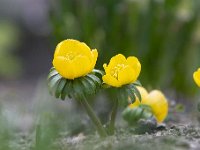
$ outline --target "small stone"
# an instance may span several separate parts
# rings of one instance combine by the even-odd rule
[[[67,140],[69,142],[67,143],[76,144],[81,142],[86,138],[83,133],[78,134],[80,135],[74,137]]]
[[[161,131],[162,130],[166,130],[166,124],[162,123],[160,124],[158,124],[156,129]]]

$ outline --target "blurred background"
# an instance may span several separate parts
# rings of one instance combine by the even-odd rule
[[[110,57],[116,54],[121,53],[127,56],[134,55],[138,57],[142,64],[142,72],[140,78],[143,85],[167,89],[173,89],[183,94],[195,94],[195,87],[192,78],[192,74],[200,64],[200,23],[199,16],[200,2],[197,0],[110,0],[106,1],[100,0],[93,1],[89,0],[79,1],[81,0],[50,0],[1,0],[0,5],[0,62],[0,78],[3,83],[7,82],[12,83],[16,81],[33,81],[46,76],[50,67],[54,50],[57,43],[64,39],[71,38],[86,42],[90,47],[98,49],[100,55],[97,63],[98,67],[102,68],[102,64],[109,61]]]
[[[200,0],[99,0],[4,0],[0,0],[0,103],[4,110],[3,114],[20,127],[25,124],[29,130],[39,117],[33,118],[31,114],[38,114],[40,106],[44,106],[51,112],[50,103],[57,106],[55,109],[61,111],[60,107],[70,107],[66,103],[55,101],[48,93],[46,83],[46,77],[52,65],[52,59],[55,48],[59,41],[69,38],[73,38],[85,42],[92,48],[98,48],[99,56],[97,63],[97,68],[102,68],[102,64],[109,61],[112,56],[121,53],[127,56],[133,55],[138,57],[142,65],[142,71],[139,79],[144,86],[149,89],[160,89],[164,91],[167,96],[178,101],[184,101],[188,106],[199,98],[199,90],[193,81],[192,74],[200,65]],[[42,107],[40,110],[47,111]]]

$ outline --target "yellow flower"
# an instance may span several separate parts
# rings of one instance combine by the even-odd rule
[[[142,101],[141,99],[141,103],[138,99],[138,97],[134,103],[129,105],[129,109],[130,107],[131,109],[139,107],[141,104],[150,106],[152,110],[152,112],[158,122],[163,122],[163,120],[167,117],[168,111],[168,102],[164,95],[161,91],[157,90],[150,91],[149,95],[145,88],[141,87],[137,87],[141,95]]]
[[[166,117],[168,113],[168,102],[166,98],[162,92],[158,90],[154,90],[150,92],[146,99],[143,100],[142,103],[143,104],[149,105],[152,109],[152,112],[156,118],[158,122],[162,122]]]
[[[84,43],[76,40],[71,39],[67,39],[59,43],[57,46],[54,54],[53,65],[60,75],[68,79],[74,79],[79,77],[84,76],[91,72],[94,69],[98,55],[98,53],[96,49],[92,50]]]
[[[141,69],[141,65],[137,58],[133,56],[131,56],[126,59],[122,54],[115,55],[117,56],[112,57],[108,65],[106,64],[103,65],[104,69],[106,74],[102,78],[105,83],[114,87],[120,87],[123,85],[132,83],[136,81],[140,73]]]
[[[196,84],[200,87],[200,68],[198,68],[198,70],[194,72],[193,77],[194,80]]]
[[[146,97],[147,99],[148,94],[147,90],[145,88],[137,86],[138,91],[139,90],[141,97],[141,101],[145,101]],[[138,107],[141,103],[139,99],[138,100],[137,96],[135,102],[129,105],[129,108],[133,109],[134,108]]]

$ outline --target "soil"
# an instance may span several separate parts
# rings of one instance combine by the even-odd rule
[[[172,125],[171,127],[167,127],[163,126],[151,131],[151,133],[145,132],[147,133],[141,134],[135,133],[135,128],[118,129],[115,135],[109,136],[105,138],[100,138],[96,133],[87,135],[83,133],[79,133],[78,135],[70,136],[66,133],[61,133],[60,137],[55,140],[52,145],[48,145],[48,150],[134,150],[164,150],[200,150],[200,128],[196,126],[188,125]],[[34,149],[33,143],[33,138],[29,137],[31,135],[19,134],[18,135],[12,144],[12,147],[15,147],[16,150],[41,150],[39,149]]]
[[[16,133],[11,133],[14,135],[10,141],[9,146],[11,150],[134,150],[190,150],[200,150],[200,128],[197,119],[198,114],[194,114],[186,115],[188,112],[177,114],[169,114],[172,118],[169,117],[164,124],[153,126],[155,125],[150,124],[146,130],[145,124],[141,124],[137,127],[131,127],[127,125],[122,124],[118,124],[117,130],[115,135],[109,136],[105,138],[101,138],[95,133],[88,132],[85,130],[92,130],[90,125],[86,122],[83,126],[79,126],[77,131],[72,134],[68,132],[62,131],[57,138],[49,142],[49,145],[44,145],[48,147],[36,149],[35,146],[35,127],[31,124],[35,124],[35,120],[26,121],[31,119],[32,114],[28,115],[28,117],[22,116],[17,116],[14,106],[16,107],[18,104],[22,108],[30,109],[34,103],[34,99],[39,99],[40,101],[45,98],[44,95],[49,95],[41,90],[40,86],[36,88],[37,93],[41,94],[36,94],[35,98],[30,101],[30,98],[26,97],[22,97],[24,92],[20,89],[22,96],[16,88],[9,89],[4,87],[5,88],[1,87],[1,99],[5,101],[8,106],[7,108],[12,108],[12,110],[16,116],[15,118],[25,118],[17,122],[20,130],[16,131]],[[26,89],[26,93],[29,97],[34,88],[25,86],[24,89]],[[61,115],[61,108],[65,106],[62,102],[57,103],[53,100],[53,105],[58,104],[62,106],[57,108],[59,111],[59,115]],[[16,98],[15,95],[10,95],[11,91],[18,94]],[[50,102],[49,96],[46,101]],[[74,109],[67,103],[69,108]],[[46,106],[52,111],[54,111],[48,106]],[[24,111],[28,114],[30,111]],[[13,101],[8,101],[11,99],[12,97]],[[64,112],[65,116],[68,112]],[[81,120],[85,120],[85,118],[81,118]],[[30,121],[30,125],[26,123]],[[26,101],[27,105],[24,105]],[[62,108],[65,110],[67,108]],[[32,132],[25,132],[30,131]]]
[[[140,134],[135,134],[129,129],[125,129],[127,130],[122,129],[118,130],[116,134],[112,136],[102,139],[100,138],[96,135],[92,135],[86,136],[82,133],[76,136],[72,137],[61,137],[61,138],[57,140],[56,144],[55,144],[58,149],[63,150],[119,150],[125,150],[123,149],[130,150],[147,150],[145,149],[152,150],[189,150],[187,149],[195,150],[199,150],[200,148],[200,128],[194,126],[188,125],[189,126],[179,125],[174,125],[172,126],[164,129],[160,131],[159,130],[155,130],[155,131],[151,133],[147,133],[139,135]]]

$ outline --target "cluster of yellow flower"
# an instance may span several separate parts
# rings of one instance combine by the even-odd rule
[[[60,75],[68,79],[73,79],[84,76],[91,72],[94,69],[96,62],[98,54],[97,50],[95,49],[91,51],[89,47],[84,43],[76,40],[69,39],[61,42],[57,45],[55,52],[53,61],[53,65]],[[136,81],[140,73],[141,67],[141,65],[137,58],[132,56],[126,59],[122,54],[119,54],[111,58],[109,65],[105,64],[103,66],[105,70],[106,74],[102,77],[103,81],[109,85],[116,87],[119,87],[126,84],[132,83]]]
[[[136,98],[136,100],[132,105],[131,103],[128,107],[132,109],[139,107],[141,105],[146,105],[151,107],[152,111],[153,114],[158,122],[162,122],[166,117],[168,113],[168,102],[166,98],[162,92],[158,90],[154,90],[149,93],[148,93],[146,89],[142,87],[137,87],[140,92],[142,98],[140,102],[138,98]]]
[[[74,94],[80,96],[85,95],[80,92],[85,88],[77,88],[79,84],[71,85],[80,81],[80,84],[85,85],[82,87],[90,87],[90,85],[93,85],[93,81],[99,83],[99,78],[92,74],[97,60],[98,55],[98,51],[95,49],[90,49],[85,43],[75,40],[71,39],[67,39],[59,43],[56,48],[53,61],[53,65],[54,67],[50,73],[51,83],[56,74],[58,78],[54,81],[60,81],[62,77],[63,82],[57,91],[56,97],[60,97],[64,100],[66,93],[62,93],[62,91],[66,91],[70,94],[67,95],[72,96],[75,91],[79,94]],[[120,89],[118,93],[120,93],[124,97],[131,100],[133,103],[128,106],[128,108],[133,109],[139,107],[142,105],[146,105],[151,108],[152,113],[158,122],[162,122],[166,117],[168,113],[168,102],[166,98],[162,92],[158,90],[154,90],[148,93],[145,88],[137,86],[137,88],[135,84],[137,80],[141,70],[141,65],[139,61],[136,57],[132,56],[126,58],[122,54],[118,54],[110,59],[109,64],[104,64],[103,67],[105,71],[102,76],[103,83],[115,88]],[[83,104],[86,108],[88,114],[99,129],[99,131],[105,135],[100,123],[92,111],[87,102],[83,100]],[[194,79],[198,86],[200,86],[200,67],[193,75]],[[116,115],[116,109],[111,116],[111,124],[112,124]],[[87,93],[90,88],[88,88],[82,93]],[[70,83],[69,86],[67,85],[68,81]],[[74,90],[70,90],[71,86]],[[54,86],[56,82],[53,83]],[[121,96],[117,97],[121,98]],[[116,107],[117,109],[117,102]]]

